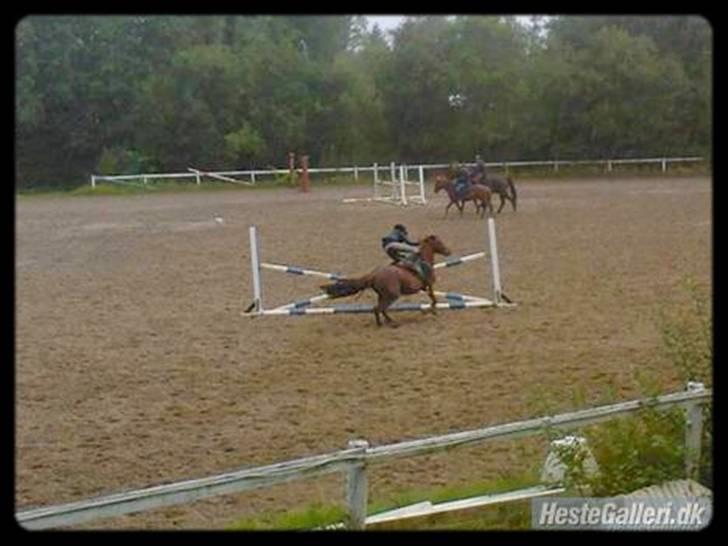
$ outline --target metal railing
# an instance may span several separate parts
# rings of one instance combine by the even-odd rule
[[[206,171],[190,168],[186,172],[172,173],[147,173],[128,175],[100,175],[92,174],[90,178],[91,187],[95,188],[98,181],[125,182],[134,180],[141,181],[145,186],[150,180],[161,179],[177,179],[194,178],[197,185],[201,184],[203,176],[224,180],[226,177],[237,176],[249,177],[249,181],[237,180],[239,181],[228,180],[226,181],[247,184],[255,184],[258,179],[263,176],[289,175],[289,169],[267,169],[212,171]],[[626,164],[660,164],[662,172],[666,172],[669,164],[676,163],[686,163],[703,161],[703,157],[659,157],[657,158],[628,158],[581,160],[507,161],[486,163],[486,167],[494,167],[506,170],[513,167],[551,167],[554,172],[558,172],[560,167],[571,165],[604,165],[606,171],[611,172],[615,165]],[[340,167],[308,168],[308,173],[335,173],[340,174],[351,173],[356,181],[359,177],[359,173],[390,169],[396,163],[392,162],[387,166],[382,165]],[[422,164],[402,165],[405,170],[414,169],[430,170],[448,168],[450,164]],[[473,162],[464,164],[472,166]]]
[[[358,529],[364,528],[367,521],[367,465],[397,458],[416,456],[465,445],[470,445],[496,439],[524,437],[541,434],[546,430],[566,430],[602,422],[647,408],[662,409],[675,406],[685,407],[687,420],[686,437],[686,475],[691,478],[696,474],[700,457],[700,443],[702,432],[702,412],[700,406],[712,400],[712,389],[705,389],[701,383],[689,383],[686,390],[649,399],[636,400],[473,430],[428,438],[372,447],[364,440],[352,440],[346,450],[259,467],[234,471],[218,475],[157,486],[72,503],[26,510],[16,513],[16,520],[26,529],[42,529],[64,526],[172,505],[183,504],[218,495],[240,492],[335,472],[347,472],[347,499],[349,518],[348,527]],[[542,489],[534,494],[544,494]]]

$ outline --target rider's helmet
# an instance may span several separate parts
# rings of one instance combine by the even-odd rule
[[[404,225],[400,224],[396,224],[393,229],[401,232],[407,235],[407,229]]]

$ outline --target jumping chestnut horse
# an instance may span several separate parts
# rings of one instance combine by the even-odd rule
[[[454,187],[454,182],[445,175],[437,174],[435,180],[434,190],[436,194],[441,190],[445,190],[450,200],[445,210],[445,216],[447,216],[450,207],[455,203],[461,215],[463,214],[464,204],[467,201],[473,201],[476,206],[476,215],[479,211],[481,218],[484,217],[486,206],[492,215],[493,209],[491,200],[492,194],[489,188],[483,185],[479,185],[473,184],[469,190],[467,190],[462,200],[457,196]]]
[[[419,255],[423,261],[429,265],[429,276],[425,282],[412,271],[404,266],[397,264],[391,264],[377,269],[373,272],[358,278],[341,279],[333,283],[321,286],[322,290],[334,299],[356,294],[368,288],[374,290],[378,296],[378,302],[374,308],[374,312],[377,325],[381,327],[380,313],[384,316],[388,325],[394,327],[398,325],[387,314],[387,308],[402,295],[411,295],[426,290],[432,303],[431,312],[436,315],[436,299],[432,289],[435,279],[433,266],[435,253],[447,256],[452,253],[436,235],[429,235],[419,242]]]

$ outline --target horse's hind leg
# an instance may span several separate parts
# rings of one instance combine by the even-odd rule
[[[379,319],[379,312],[383,315],[388,326],[395,327],[399,325],[390,317],[386,311],[389,306],[398,298],[398,294],[393,295],[388,292],[386,293],[377,292],[378,294],[378,302],[374,309],[375,316],[377,320],[378,325],[381,326]]]
[[[497,212],[497,213],[501,213],[506,201],[505,200],[504,195],[499,193],[500,202],[500,206]]]
[[[380,312],[377,305],[374,307],[374,311],[376,322],[378,327],[381,327],[382,323],[381,322],[380,316]]]

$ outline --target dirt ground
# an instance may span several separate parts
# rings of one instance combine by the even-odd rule
[[[367,195],[364,187],[316,189],[308,195],[291,190],[231,191],[103,197],[21,197],[16,204],[16,379],[15,492],[18,511],[339,450],[351,439],[364,438],[376,445],[496,424],[539,415],[543,403],[558,411],[574,408],[574,393],[580,393],[586,406],[640,396],[637,374],[649,375],[667,391],[682,387],[662,351],[656,316],[686,299],[680,284],[687,276],[712,287],[712,186],[708,177],[518,181],[519,211],[505,208],[496,221],[504,292],[520,304],[513,309],[394,314],[400,329],[377,328],[372,315],[249,318],[240,315],[252,298],[247,226],[258,225],[262,260],[348,274],[363,273],[387,261],[378,242],[394,223],[405,223],[413,235],[439,234],[457,256],[485,249],[488,229],[472,210],[443,219],[445,196],[432,196],[426,207],[341,203],[341,198]],[[79,528],[216,529],[257,511],[343,500],[342,475],[89,523]],[[370,479],[372,501],[391,491],[488,479],[523,467],[544,455],[539,442],[512,441],[376,466]],[[321,279],[263,271],[263,298],[266,308],[317,293]],[[484,260],[441,271],[436,288],[490,296],[490,272]],[[355,301],[375,301],[371,291]]]

